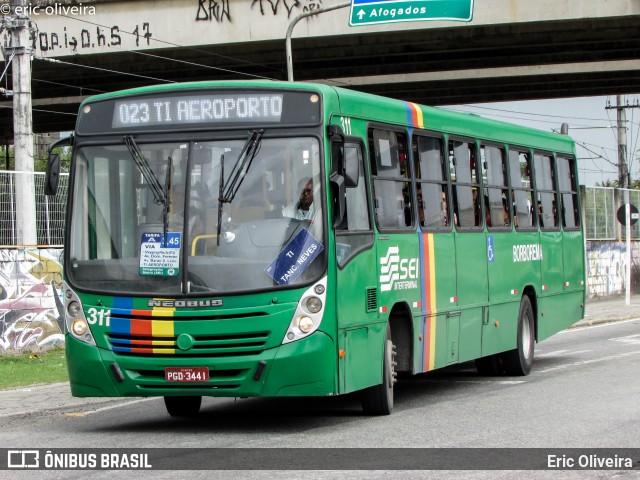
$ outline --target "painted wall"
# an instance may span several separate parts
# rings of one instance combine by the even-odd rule
[[[59,313],[62,303],[62,273],[61,265],[62,249],[48,249],[25,248],[21,249],[0,249],[0,353],[46,347],[64,343],[64,327]],[[626,266],[626,245],[620,242],[598,242],[592,241],[587,243],[588,298],[620,295],[625,292]],[[632,242],[633,253],[632,280],[636,288],[640,285],[640,242]]]
[[[6,351],[19,351],[25,349],[43,348],[64,343],[63,326],[59,318],[57,303],[61,304],[62,284],[61,258],[62,249],[21,248],[23,249],[0,249],[0,354]]]
[[[627,263],[626,246],[624,242],[588,241],[587,246],[587,290],[588,298],[601,297],[624,294],[626,290],[626,279]],[[640,285],[640,241],[631,243],[632,255],[632,291],[636,291]]]
[[[38,33],[33,39],[33,47],[37,56],[57,57],[131,50],[166,48],[168,43],[186,46],[211,45],[239,42],[283,39],[290,21],[302,13],[343,3],[343,0],[213,0],[95,1],[73,2],[63,0],[55,2],[26,2],[29,6],[25,12],[38,26]],[[469,25],[504,24],[636,15],[640,14],[640,2],[633,0],[588,1],[582,0],[544,1],[518,0],[483,0],[474,2],[474,14],[472,23],[445,21],[418,22],[378,25],[355,28],[348,25],[349,7],[305,20],[296,28],[295,36],[361,35],[368,32],[436,28],[463,28]],[[6,41],[6,32],[0,39]]]

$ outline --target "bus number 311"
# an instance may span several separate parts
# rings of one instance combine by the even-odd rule
[[[100,326],[105,326],[110,327],[110,317],[111,311],[102,309],[99,310],[93,307],[88,309],[87,314],[88,312],[88,318],[87,320],[89,324],[97,324]]]

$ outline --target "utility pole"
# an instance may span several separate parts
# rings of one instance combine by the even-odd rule
[[[625,95],[617,95],[617,120],[618,142],[618,162],[619,184],[619,188],[628,188],[629,184],[628,182],[627,155],[627,139],[626,116],[626,111],[624,105],[625,99]]]
[[[631,305],[631,284],[632,280],[631,271],[632,260],[631,243],[631,208],[629,191],[630,183],[630,175],[628,170],[627,153],[627,146],[626,109],[633,108],[640,108],[640,104],[633,105],[625,104],[625,95],[617,95],[616,99],[617,103],[616,107],[607,106],[606,109],[616,108],[617,112],[618,154],[618,160],[619,188],[624,189],[625,222],[626,252],[627,265],[625,279],[626,286],[625,299],[626,305]]]
[[[14,131],[14,150],[16,181],[15,185],[16,203],[16,215],[17,245],[37,245],[34,173],[34,159],[33,155],[34,139],[32,128],[31,60],[32,53],[30,38],[30,21],[26,12],[27,0],[11,0],[13,16],[8,27],[11,35],[11,43],[4,51],[5,58],[12,56]]]
[[[640,104],[627,104],[624,95],[616,95],[617,106],[613,106],[609,105],[604,108],[608,110],[615,109],[617,112],[617,126],[618,148],[618,180],[619,188],[629,188],[630,184],[630,173],[628,169],[627,154],[628,156],[627,143],[626,109],[640,108]]]

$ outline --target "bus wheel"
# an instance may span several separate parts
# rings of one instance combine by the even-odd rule
[[[394,385],[396,381],[397,372],[395,370],[396,363],[395,359],[396,355],[396,350],[391,338],[391,334],[389,326],[387,326],[383,362],[383,376],[382,383],[363,390],[362,395],[362,407],[365,414],[372,415],[388,415],[393,411],[394,395]]]
[[[202,397],[200,396],[165,396],[164,400],[167,411],[171,417],[193,417],[198,415],[200,409]]]
[[[506,375],[523,376],[529,374],[533,363],[535,343],[534,316],[533,310],[528,296],[523,296],[520,307],[518,320],[517,333],[517,348],[513,350],[505,352],[502,358]]]

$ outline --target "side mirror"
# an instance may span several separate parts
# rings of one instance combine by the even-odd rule
[[[355,155],[346,153],[344,161],[344,170],[343,174],[345,182],[345,186],[348,188],[354,188],[358,186],[359,178],[359,172],[360,160],[356,150],[352,148],[351,149]]]
[[[346,208],[345,195],[345,184],[344,179],[340,174],[333,173],[330,178],[330,183],[333,202],[333,227],[335,228],[343,222]]]
[[[48,196],[56,195],[58,187],[59,182],[60,166],[60,158],[58,154],[49,154],[45,176],[44,187],[44,194]]]
[[[60,169],[60,155],[52,153],[54,149],[63,146],[72,146],[74,142],[74,138],[72,134],[71,136],[61,139],[54,143],[49,148],[49,153],[45,176],[44,191],[45,195],[50,196],[56,195],[59,183]]]

